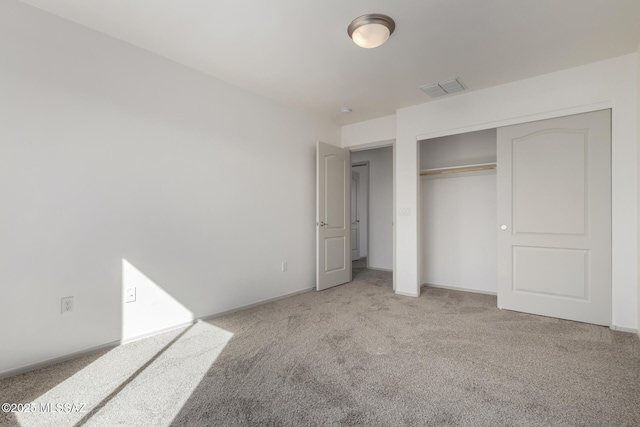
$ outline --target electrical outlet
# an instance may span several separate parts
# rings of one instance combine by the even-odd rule
[[[67,314],[73,312],[74,308],[74,301],[73,296],[69,296],[71,297],[63,297],[61,300],[61,314]]]
[[[134,287],[130,288],[128,288],[126,289],[125,300],[126,303],[135,302],[136,300],[136,288]]]
[[[287,263],[287,261],[283,261],[282,264],[282,272],[286,272],[288,268]]]

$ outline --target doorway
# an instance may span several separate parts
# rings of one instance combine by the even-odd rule
[[[393,272],[393,209],[394,201],[393,184],[394,162],[393,146],[383,147],[351,152],[352,190],[351,198],[352,202],[351,212],[352,216],[352,268],[355,279],[359,273],[365,270],[369,270],[389,272]]]
[[[369,162],[358,162],[352,164],[351,222],[352,232],[352,263],[355,268],[367,268],[368,242],[368,236],[369,232],[368,227],[369,205]]]
[[[386,284],[395,291],[395,278],[392,273],[395,262],[395,241],[394,208],[395,204],[394,181],[395,147],[393,143],[379,147],[354,152],[318,141],[316,161],[316,290],[320,291],[358,279],[353,273],[353,262],[356,262],[356,272],[371,276],[375,270],[378,274],[377,283]]]

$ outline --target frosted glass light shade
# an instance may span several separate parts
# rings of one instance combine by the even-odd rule
[[[359,17],[352,21],[347,30],[349,35],[358,46],[365,48],[375,48],[385,43],[393,32],[395,28],[395,22],[388,16],[380,14],[368,14]]]
[[[367,24],[369,25],[364,25],[355,30],[352,36],[354,43],[363,48],[375,48],[385,43],[388,39],[390,35],[390,31],[386,26],[379,24]]]

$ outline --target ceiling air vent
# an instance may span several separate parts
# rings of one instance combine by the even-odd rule
[[[462,91],[466,89],[464,85],[463,85],[458,78],[453,78],[446,80],[442,81],[435,84],[425,85],[420,87],[421,90],[429,96],[433,98]]]

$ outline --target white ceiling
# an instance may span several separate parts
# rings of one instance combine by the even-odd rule
[[[27,3],[263,95],[323,116],[341,125],[392,114],[399,108],[430,101],[418,86],[458,76],[470,91],[634,52],[640,40],[640,0],[260,0],[22,0]],[[346,29],[352,18],[371,12],[388,14],[396,21],[396,31],[385,45],[376,49],[360,49],[348,37]],[[339,112],[341,106],[352,107],[353,113],[346,115]]]

